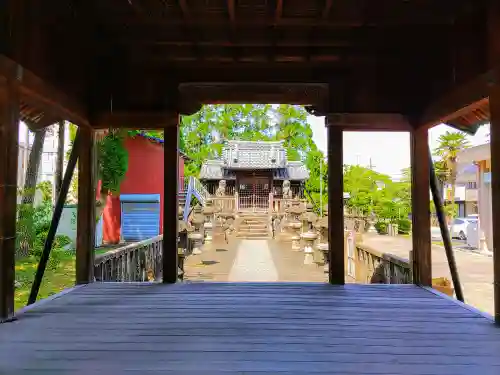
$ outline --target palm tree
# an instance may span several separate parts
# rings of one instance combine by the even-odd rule
[[[466,134],[462,132],[452,132],[448,131],[438,138],[439,145],[434,150],[434,155],[440,157],[440,159],[436,164],[438,177],[444,182],[451,184],[451,206],[453,211],[455,204],[455,196],[457,172],[457,156],[460,151],[466,148],[470,147],[470,143],[466,136]]]

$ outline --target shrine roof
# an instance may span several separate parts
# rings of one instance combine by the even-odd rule
[[[200,179],[234,179],[236,170],[272,170],[274,179],[285,180],[304,180],[309,177],[309,173],[307,169],[301,161],[289,161],[282,141],[226,141],[219,159],[215,160],[206,160],[203,164],[200,173]]]

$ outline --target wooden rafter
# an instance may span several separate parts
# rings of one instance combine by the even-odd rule
[[[454,88],[447,93],[431,103],[425,110],[419,122],[419,126],[430,128],[431,127],[448,121],[461,116],[483,105],[489,94],[489,88],[490,82],[500,70],[499,67],[463,85]]]
[[[227,4],[229,19],[232,26],[234,27],[236,21],[235,6],[235,0],[227,0]]]
[[[3,55],[0,55],[0,81],[4,77],[14,78],[23,102],[41,110],[43,112],[48,112],[55,115],[55,117],[66,119],[80,126],[89,126],[89,124],[86,111],[79,102],[57,89],[53,87],[31,72]]]
[[[332,0],[326,0],[325,3],[325,5],[323,9],[322,16],[323,19],[327,19],[329,16],[332,5]]]
[[[144,11],[141,5],[140,4],[140,0],[123,0],[125,1],[130,5],[137,14],[143,15],[144,13]]]
[[[274,23],[275,25],[280,24],[281,20],[282,20],[283,8],[283,0],[277,0],[276,4],[275,15]]]
[[[187,0],[179,0],[179,5],[181,9],[185,19],[185,21],[191,22],[191,13],[189,7],[187,3]]]

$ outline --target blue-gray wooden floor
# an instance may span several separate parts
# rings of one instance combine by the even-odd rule
[[[95,283],[72,291],[23,313],[16,322],[0,325],[0,374],[80,375],[87,374],[278,374],[403,374],[500,375],[500,330],[491,321],[468,309],[419,287],[404,285],[360,285],[332,286],[323,284],[237,283],[191,283],[172,285],[150,284],[99,284]]]

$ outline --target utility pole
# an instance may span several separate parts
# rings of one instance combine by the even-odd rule
[[[322,160],[320,162],[320,215],[322,218],[323,214],[323,180],[322,169],[323,157]]]
[[[372,170],[374,169],[375,165],[372,164],[372,159],[370,156],[369,161],[369,169]]]

